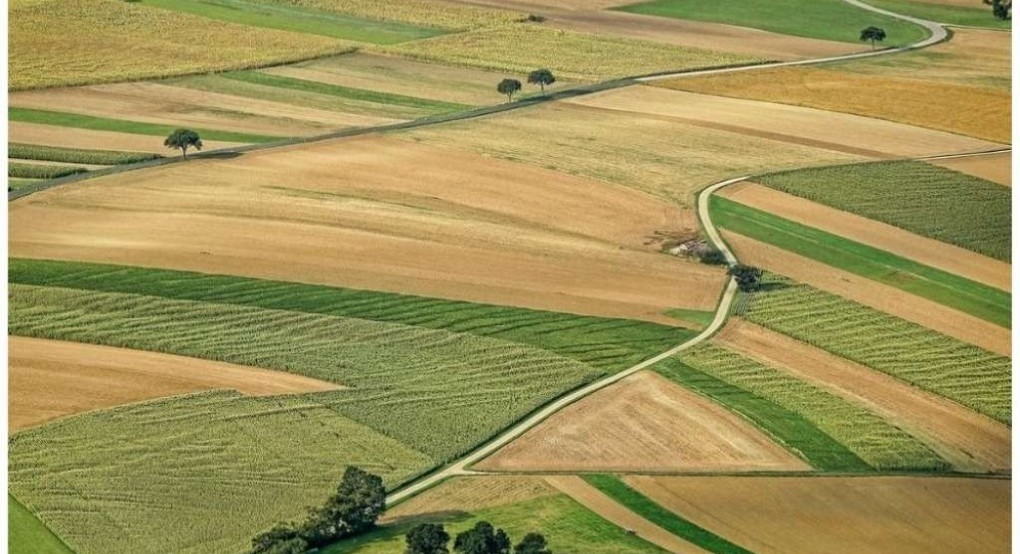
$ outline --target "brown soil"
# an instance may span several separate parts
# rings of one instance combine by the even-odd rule
[[[1011,152],[998,154],[941,160],[930,162],[936,165],[975,176],[1010,187],[1012,183],[1012,177]]]
[[[9,138],[11,142],[71,148],[130,151],[137,152],[150,152],[174,156],[173,151],[163,146],[163,137],[148,135],[89,130],[21,122],[8,122]],[[238,146],[240,143],[233,143],[203,140],[203,149],[210,150]]]
[[[77,343],[18,337],[8,337],[9,353],[9,430],[13,432],[57,418],[81,412],[150,399],[214,389],[233,389],[248,395],[273,395],[335,390],[341,387],[334,384],[298,375],[172,355]]]
[[[944,334],[1005,356],[1011,356],[1011,335],[1010,330],[981,319],[909,293],[801,256],[762,242],[729,231],[722,233],[742,262],[764,268],[818,288],[924,326]]]
[[[808,470],[809,466],[773,442],[749,423],[718,405],[675,384],[654,372],[646,371],[633,375],[562,410],[479,464],[478,469],[508,471],[668,471]]]
[[[398,523],[406,520],[431,517],[433,519],[442,514],[479,510],[505,505],[558,494],[557,490],[547,484],[541,476],[480,475],[459,477],[451,479],[386,511],[381,520],[381,524]]]
[[[596,514],[622,528],[631,530],[638,536],[672,553],[708,554],[705,550],[678,537],[626,508],[577,476],[553,476],[545,478],[551,485],[574,499]]]
[[[1007,291],[1011,291],[1011,265],[937,240],[919,236],[896,227],[878,222],[757,184],[746,182],[727,187],[718,194],[738,202],[811,227],[817,228],[934,267]]]
[[[1001,145],[953,134],[848,114],[774,103],[706,95],[646,86],[635,86],[581,97],[568,102],[607,109],[661,115],[685,122],[799,144],[861,155],[880,157],[913,157],[993,149]]]
[[[1011,441],[1009,428],[948,400],[926,392],[889,376],[735,317],[730,320],[716,339],[724,345],[770,366],[779,368],[801,379],[831,391],[852,401],[860,403],[921,439],[961,471],[994,472],[1011,471]]]
[[[201,160],[106,177],[26,197],[10,206],[10,252],[16,256],[90,261],[173,268],[382,290],[606,316],[630,317],[677,324],[661,312],[674,307],[712,310],[724,281],[723,270],[663,255],[649,238],[659,231],[679,231],[684,214],[672,204],[628,189],[456,151],[375,136],[255,152],[230,160]]]
[[[779,553],[788,554],[928,554],[932,553],[977,554],[1005,553],[1010,551],[1010,481],[1003,479],[981,479],[913,477],[700,477],[630,476],[625,480],[658,503],[692,522],[759,554]]]

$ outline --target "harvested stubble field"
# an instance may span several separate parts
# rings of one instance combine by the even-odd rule
[[[1011,260],[1011,190],[982,179],[922,162],[898,161],[843,165],[773,173],[756,178],[757,182],[775,189],[901,228],[914,233],[952,244],[1007,262]]]
[[[641,372],[565,408],[477,465],[479,470],[512,471],[758,471],[806,470],[811,468],[775,443],[740,417],[652,372]]]
[[[653,500],[695,523],[760,554],[773,553],[815,554],[819,552],[885,554],[891,552],[907,554],[928,554],[932,552],[951,552],[963,554],[1009,553],[1010,531],[1010,481],[1006,479],[969,479],[950,477],[702,477],[626,476],[624,481]]]
[[[776,368],[763,364],[732,351],[712,344],[703,344],[680,355],[683,363],[799,414],[851,451],[871,467],[880,470],[944,470],[948,465],[926,446],[913,437],[862,405],[846,400]]]
[[[881,371],[934,393],[939,394],[1004,423],[1010,423],[1010,359],[962,342],[901,319],[773,274],[766,274],[764,290],[754,294],[743,314],[748,320],[866,366]]]
[[[1012,185],[1012,152],[1006,152],[997,154],[932,161],[934,165],[957,171],[1009,187]]]
[[[11,253],[15,256],[119,263],[317,283],[676,324],[662,312],[671,308],[713,309],[725,278],[722,269],[663,255],[654,235],[693,232],[694,218],[670,203],[621,187],[460,152],[387,138],[365,137],[258,152],[227,160],[200,160],[95,179],[79,186],[49,190],[11,205]]]
[[[979,472],[1008,472],[1011,468],[1011,441],[1008,427],[943,398],[866,367],[738,318],[731,318],[716,340],[719,344],[769,366],[778,368],[800,379],[864,406],[923,441],[942,458],[950,462],[956,470]]]
[[[116,0],[13,0],[8,8],[11,27],[9,32],[10,88],[16,90],[151,78],[214,70],[237,69],[281,63],[351,51],[352,43],[317,36],[253,28]],[[207,47],[211,37],[215,37],[216,48]],[[77,56],[68,56],[68,52],[78,52]]]
[[[36,146],[81,150],[94,150],[98,149],[166,155],[172,152],[163,145],[163,137],[122,132],[79,129],[72,129],[55,125],[8,121],[9,136],[11,141]],[[213,141],[203,139],[203,148],[209,150],[242,145],[241,143]]]
[[[213,389],[232,389],[244,394],[261,396],[338,390],[339,385],[284,372],[265,370],[178,356],[75,343],[10,336],[8,340],[9,356],[9,428],[13,432],[67,415],[134,402]]]
[[[415,141],[471,150],[488,157],[524,163],[586,178],[621,185],[667,199],[686,208],[694,207],[694,193],[705,185],[740,173],[755,173],[783,167],[789,168],[826,164],[827,160],[860,161],[860,156],[767,138],[712,128],[651,114],[595,109],[570,103],[558,102],[487,118],[419,129],[395,135]],[[688,212],[687,225],[694,227],[693,212]]]

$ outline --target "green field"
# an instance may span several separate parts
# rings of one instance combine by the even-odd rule
[[[633,489],[615,476],[606,474],[594,474],[583,476],[586,481],[624,506],[662,528],[710,552],[717,554],[752,554],[750,551],[691,522],[664,508],[639,492]]]
[[[9,282],[14,283],[155,296],[168,299],[197,301],[386,322],[494,338],[526,345],[580,361],[606,371],[619,371],[694,337],[691,330],[638,321],[593,317],[397,294],[177,271],[70,262],[12,259],[9,263]]]
[[[1007,328],[1011,327],[1011,293],[903,258],[888,252],[782,218],[718,196],[710,198],[710,209],[714,223],[723,228],[867,278],[933,301]]]
[[[8,158],[83,164],[114,165],[135,163],[160,158],[159,154],[150,153],[98,150],[88,150],[15,143],[9,143],[8,148]]]
[[[946,397],[1007,424],[1011,418],[1011,360],[936,332],[921,326],[773,274],[765,274],[766,289],[754,294],[743,314],[748,320],[893,376],[924,389]]]
[[[932,2],[905,0],[869,0],[869,4],[897,13],[946,24],[965,26],[984,27],[994,29],[1011,29],[1011,20],[999,20],[993,16],[991,5],[986,5],[978,1],[973,2],[973,7],[950,5],[942,5]]]
[[[775,173],[756,178],[757,182],[778,190],[898,227],[917,234],[952,244],[1004,261],[1011,260],[1011,189],[982,179],[922,162],[896,161],[832,166]]]
[[[26,186],[37,183],[43,181],[40,179],[29,179],[9,178],[8,181],[9,189],[13,190],[17,190]]]
[[[114,119],[63,112],[22,108],[8,107],[9,121],[16,121],[82,129],[117,132],[165,137],[179,127],[176,126]],[[286,138],[228,131],[191,128],[199,133],[202,139],[228,142],[251,143],[269,142]]]
[[[440,35],[443,31],[396,22],[354,17],[331,11],[302,8],[291,3],[244,0],[139,0],[145,5],[163,9],[183,12],[216,20],[256,27],[324,36],[337,39],[376,44],[392,44]]]
[[[26,179],[53,179],[78,173],[83,173],[88,171],[87,169],[79,166],[56,165],[46,164],[34,164],[20,163],[10,160],[8,170],[8,177]]]
[[[719,23],[755,28],[782,34],[845,42],[858,42],[860,30],[871,25],[883,28],[887,33],[886,46],[900,46],[919,41],[927,36],[927,31],[920,27],[895,18],[868,12],[850,5],[840,0],[751,0],[739,3],[696,0],[652,0],[628,5],[616,9],[633,13]]]
[[[926,446],[905,432],[864,407],[842,398],[776,369],[762,364],[727,349],[710,344],[703,344],[682,354],[683,363],[763,398],[802,416],[822,431],[845,446],[874,469],[887,470],[946,470],[949,466]]]
[[[25,554],[73,554],[73,552],[38,519],[12,496],[8,493],[8,548],[10,553]]]
[[[775,440],[800,456],[814,468],[826,471],[866,472],[872,469],[869,465],[847,448],[828,435],[801,415],[769,400],[687,365],[677,358],[670,358],[654,366],[654,370],[669,379],[720,404],[750,420]]]
[[[712,322],[715,317],[715,312],[709,311],[686,309],[670,309],[665,312],[665,315],[685,322],[689,322],[698,325],[700,329],[706,327]]]
[[[346,418],[326,404],[329,394],[253,398],[222,391],[165,399],[84,414],[18,433],[10,440],[9,461],[10,491],[39,514],[44,514],[50,528],[79,551],[108,553],[179,552],[237,553],[246,549],[252,536],[279,521],[299,518],[307,506],[321,503],[338,481],[346,465],[355,464],[382,476],[390,487],[429,467],[433,460],[395,440]]]

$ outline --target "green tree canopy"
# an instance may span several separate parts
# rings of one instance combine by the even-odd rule
[[[197,150],[201,150],[202,146],[202,142],[197,132],[187,129],[175,129],[165,140],[163,145],[169,148],[180,149],[183,157],[186,157],[186,152],[189,147],[194,146]]]
[[[552,551],[548,549],[545,537],[541,534],[532,532],[527,534],[518,545],[515,546],[514,553],[517,554],[552,554]]]
[[[506,533],[501,529],[494,529],[492,525],[485,521],[478,521],[474,527],[457,535],[454,544],[455,551],[461,554],[510,554],[511,543]]]
[[[755,267],[742,264],[737,264],[729,269],[729,274],[734,276],[740,290],[747,292],[756,291],[759,287],[762,274],[762,270]]]
[[[351,465],[346,469],[335,494],[327,500],[323,507],[310,509],[307,521],[301,527],[301,535],[312,548],[319,547],[339,539],[359,534],[373,527],[377,519],[385,509],[385,489],[381,478]]]
[[[883,29],[873,26],[869,26],[861,31],[860,38],[861,41],[870,41],[873,49],[875,48],[875,41],[882,42],[886,37],[886,33]]]
[[[512,101],[514,95],[522,89],[522,85],[520,81],[515,79],[505,78],[497,86],[497,91],[507,96],[508,98],[508,103]]]
[[[539,84],[543,93],[545,85],[550,85],[556,82],[556,79],[552,72],[548,69],[538,69],[530,73],[528,77],[528,84]]]
[[[416,526],[409,531],[405,538],[407,546],[404,554],[448,554],[448,544],[451,536],[446,532],[442,524],[423,523]]]

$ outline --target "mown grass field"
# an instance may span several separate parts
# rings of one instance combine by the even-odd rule
[[[37,518],[12,496],[8,493],[8,551],[12,553],[27,554],[72,554],[74,553]]]
[[[728,408],[750,420],[776,441],[800,456],[815,468],[827,471],[845,471],[862,472],[871,470],[870,466],[846,447],[831,437],[802,415],[767,399],[684,363],[680,359],[670,358],[654,366],[654,370],[669,379]]]
[[[626,5],[617,9],[634,13],[728,24],[761,29],[782,34],[852,43],[858,43],[860,29],[873,25],[885,29],[888,35],[884,46],[898,46],[912,43],[927,37],[927,31],[916,25],[894,18],[865,11],[838,0],[787,0],[780,2],[769,0],[752,0],[738,4],[723,2],[706,2],[694,0],[652,0]]]
[[[887,314],[772,274],[766,274],[766,290],[754,293],[751,299],[740,311],[749,320],[835,354],[898,378],[921,388],[948,398],[995,419],[1009,424],[1011,417],[1011,360]]]
[[[945,470],[949,465],[916,439],[866,408],[807,383],[781,371],[759,363],[727,349],[710,344],[703,344],[683,354],[681,358],[685,364],[770,401],[802,416],[822,431],[845,446],[870,466],[882,470]]]
[[[10,161],[8,169],[8,177],[27,179],[52,179],[78,173],[83,173],[87,171],[85,168],[77,166],[42,164],[29,164]]]
[[[1011,29],[1011,20],[1001,20],[993,16],[991,6],[978,2],[973,3],[973,7],[945,4],[941,4],[937,2],[909,0],[872,0],[871,5],[898,13],[932,21],[954,25],[991,28],[989,29]]]
[[[842,165],[772,173],[756,178],[757,182],[778,190],[898,227],[914,233],[968,249],[1007,262],[1011,260],[1011,189],[985,180],[922,162],[897,161]]]
[[[591,474],[583,477],[587,482],[632,511],[674,534],[714,554],[752,554],[750,551],[687,520],[661,506],[612,475],[606,474]]]
[[[15,143],[8,143],[8,158],[47,161],[69,163],[109,165],[130,164],[160,158],[159,154],[101,150],[87,150]]]
[[[714,196],[709,200],[713,220],[719,227],[771,244],[798,254],[940,303],[1007,328],[1011,327],[1011,293],[980,283],[817,229],[784,219],[725,198]]]
[[[368,19],[397,22],[450,31],[463,31],[476,28],[506,25],[519,22],[527,14],[493,7],[480,7],[443,1],[423,0],[390,0],[386,2],[375,0],[256,0],[261,3],[268,4],[298,6],[309,9],[335,12]]]

